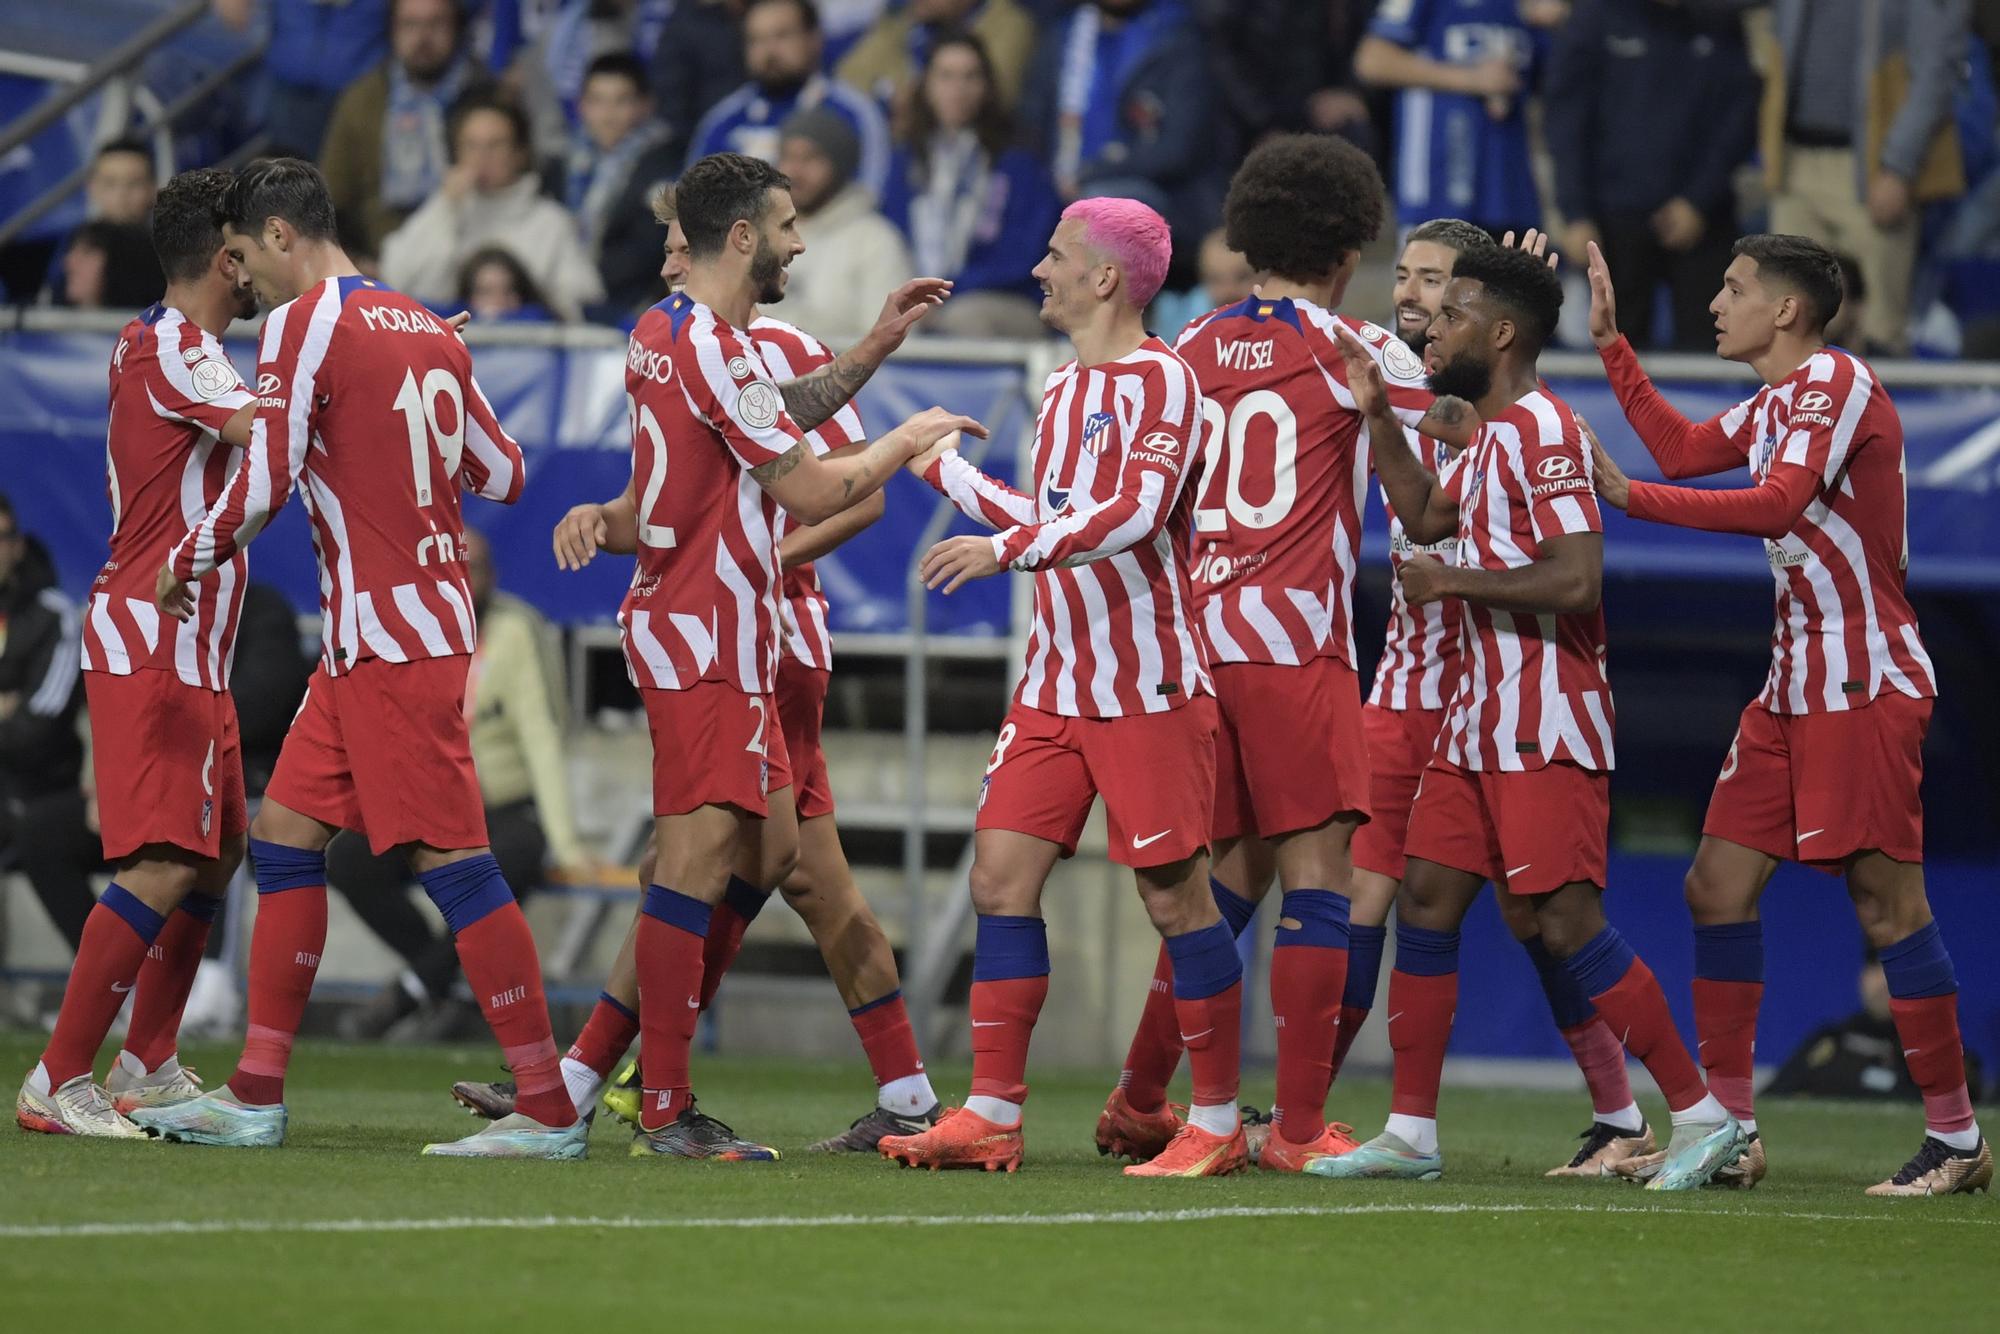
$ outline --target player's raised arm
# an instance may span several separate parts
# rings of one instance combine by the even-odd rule
[[[779,456],[750,469],[752,478],[795,517],[808,524],[817,524],[874,494],[904,462],[928,449],[939,439],[955,430],[985,436],[986,428],[973,419],[936,407],[919,413],[850,456],[838,459],[817,457],[802,438]]]
[[[803,431],[815,430],[846,405],[886,359],[898,349],[918,322],[952,293],[951,280],[921,276],[905,283],[889,295],[875,325],[860,341],[824,366],[780,385],[787,412]]]
[[[951,501],[967,517],[994,530],[1035,522],[1038,513],[1033,498],[978,469],[957,452],[961,437],[952,432],[907,462],[905,467]]]
[[[1386,383],[1366,342],[1343,325],[1335,331],[1349,386],[1358,410],[1367,421],[1371,452],[1377,473],[1408,536],[1419,545],[1438,541],[1457,532],[1458,508],[1411,449],[1405,447],[1403,424],[1392,407]],[[1458,411],[1448,405],[1463,403],[1457,399],[1444,399],[1433,405],[1430,413]]]

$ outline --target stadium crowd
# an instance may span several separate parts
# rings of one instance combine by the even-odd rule
[[[1845,256],[1863,352],[2000,358],[2000,115],[1995,98],[2000,2],[1826,0],[1736,0],[825,0],[214,0],[224,23],[270,34],[262,89],[242,133],[262,130],[267,149],[316,159],[329,179],[347,248],[365,268],[441,311],[470,310],[477,319],[631,322],[662,295],[642,201],[699,156],[729,148],[777,163],[798,183],[807,253],[787,305],[798,325],[837,343],[861,333],[877,293],[921,271],[953,278],[958,298],[930,333],[1038,337],[1027,272],[1058,209],[1081,196],[1135,197],[1169,218],[1177,245],[1157,327],[1215,304],[1221,204],[1231,165],[1271,134],[1305,130],[1342,135],[1373,155],[1392,186],[1402,227],[1447,212],[1489,228],[1550,230],[1575,255],[1596,239],[1612,263],[1639,347],[1708,348],[1711,278],[1738,236],[1763,229],[1819,235]],[[158,268],[142,234],[156,167],[145,144],[121,139],[98,148],[83,227],[0,258],[0,280],[15,299],[125,310],[159,290]],[[1587,342],[1573,314],[1562,341]]]

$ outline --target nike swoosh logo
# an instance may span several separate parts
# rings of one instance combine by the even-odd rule
[[[1205,1029],[1194,1035],[1181,1034],[1180,1037],[1184,1044],[1189,1043],[1206,1036],[1214,1031],[1212,1027],[1209,1029]]]
[[[1003,1026],[1006,1021],[972,1021],[972,1028]]]
[[[699,1001],[697,997],[689,997],[687,1001],[688,1008],[699,1009],[700,1005]]]
[[[1505,874],[1509,879],[1530,868],[1534,864],[1530,863],[1515,868],[1509,869]]]
[[[1921,1053],[1922,1049],[1904,1049],[1902,1054],[1907,1058]]]
[[[129,983],[123,984],[113,983],[110,988],[116,993],[122,994],[131,992],[137,983]]]
[[[1801,833],[1797,835],[1796,842],[1801,843],[1807,839],[1824,832],[1824,828]]]
[[[1136,849],[1141,849],[1163,838],[1173,831],[1169,829],[1144,838],[1136,838],[1132,840],[1132,846]]]
[[[1393,1023],[1402,1016],[1403,1012],[1398,1011],[1389,1015],[1385,1023]]]

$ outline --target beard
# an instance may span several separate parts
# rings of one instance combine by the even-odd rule
[[[781,301],[784,295],[783,277],[785,265],[779,253],[760,237],[749,271],[749,277],[757,292],[758,304],[769,304]]]
[[[256,316],[260,308],[259,300],[254,287],[247,284],[234,290],[232,315],[239,320],[250,320]]]
[[[1435,395],[1456,397],[1475,403],[1490,391],[1492,382],[1492,368],[1490,364],[1479,360],[1468,352],[1461,352],[1442,364],[1436,372],[1428,377],[1427,384]]]

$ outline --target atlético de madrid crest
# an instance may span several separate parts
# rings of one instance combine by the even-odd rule
[[[1114,415],[1108,412],[1094,412],[1085,417],[1081,445],[1084,450],[1094,456],[1100,453],[1110,428],[1114,421]]]

